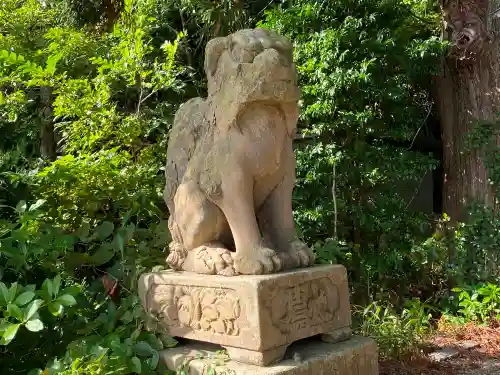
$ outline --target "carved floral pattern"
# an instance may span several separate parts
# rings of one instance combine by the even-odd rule
[[[150,307],[152,313],[157,315],[158,318],[168,326],[175,326],[188,327],[196,331],[204,331],[216,334],[222,334],[235,336],[239,334],[239,329],[237,321],[241,313],[240,303],[233,290],[183,286],[167,285],[158,285],[151,295],[152,304]]]
[[[297,331],[326,323],[332,320],[339,307],[339,288],[328,278],[323,278],[284,288],[276,288],[272,290],[266,301],[273,325],[285,334],[290,332]]]

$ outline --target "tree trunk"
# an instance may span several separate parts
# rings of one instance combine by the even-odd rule
[[[442,62],[442,72],[438,82],[436,102],[438,106],[442,132],[444,181],[443,192],[443,212],[449,215],[452,221],[460,219],[464,206],[473,201],[478,201],[494,207],[495,199],[494,191],[488,180],[488,175],[480,151],[465,147],[465,140],[478,122],[495,121],[500,107],[500,72],[498,31],[500,27],[496,13],[500,0],[443,0],[442,6],[443,16],[443,37],[450,42],[450,47]]]
[[[40,153],[43,159],[54,161],[56,158],[56,140],[52,112],[52,96],[51,89],[43,85],[40,89],[40,99],[42,107],[40,137]]]

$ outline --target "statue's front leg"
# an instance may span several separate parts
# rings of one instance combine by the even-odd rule
[[[258,218],[260,228],[266,241],[274,244],[276,248],[280,251],[279,255],[284,264],[284,268],[292,268],[308,266],[314,264],[315,256],[311,249],[303,242],[298,237],[293,217],[292,202],[292,194],[295,183],[295,157],[292,149],[291,144],[283,161],[284,174],[282,179],[265,201],[259,211]]]
[[[281,262],[275,251],[263,245],[261,234],[258,226],[254,207],[253,194],[253,178],[244,169],[237,166],[233,166],[229,168],[227,173],[222,173],[221,184],[221,193],[219,197],[215,197],[214,201],[222,210],[229,224],[235,244],[234,265],[236,272],[243,274],[259,274],[276,272],[281,269]]]

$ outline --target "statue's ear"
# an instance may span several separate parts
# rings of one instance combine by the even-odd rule
[[[218,63],[220,57],[227,48],[228,42],[226,37],[219,37],[211,40],[207,43],[205,51],[205,73],[210,80],[216,72]]]

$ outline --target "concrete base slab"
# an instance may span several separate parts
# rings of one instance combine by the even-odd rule
[[[377,346],[372,339],[357,336],[353,336],[349,340],[334,344],[323,342],[317,338],[312,338],[299,341],[289,346],[286,352],[284,360],[277,364],[266,367],[262,367],[238,362],[230,359],[228,355],[220,351],[221,347],[216,345],[197,342],[166,350],[160,356],[170,369],[179,373],[182,369],[186,375],[325,375],[379,375]]]

